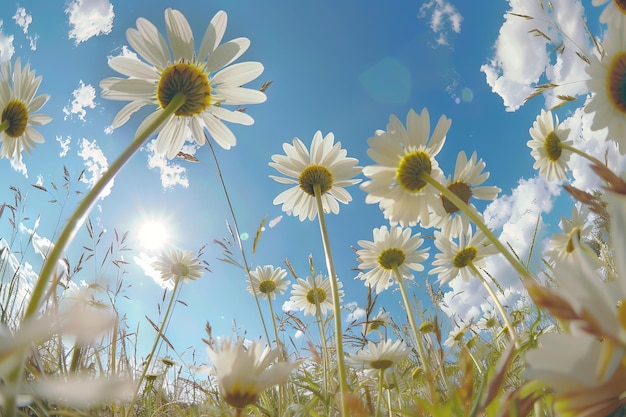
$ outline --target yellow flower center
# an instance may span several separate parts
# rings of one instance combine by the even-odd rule
[[[275,291],[276,289],[276,283],[272,280],[265,280],[260,282],[258,287],[260,292],[264,294],[269,294]]]
[[[621,14],[626,14],[626,1],[622,0],[613,0],[614,5],[615,5],[619,12],[623,13]]]
[[[477,255],[478,251],[475,246],[468,246],[459,251],[454,257],[452,261],[453,266],[460,269],[470,265]]]
[[[568,254],[573,252],[575,248],[573,238],[580,242],[581,236],[581,231],[579,227],[574,227],[570,232],[568,238],[568,240],[566,246],[566,251]]]
[[[393,361],[388,359],[377,359],[379,360],[374,360],[370,362],[370,367],[373,369],[386,369],[392,366],[393,365]]]
[[[307,291],[306,297],[307,301],[311,304],[317,305],[322,303],[326,300],[327,296],[325,291],[321,288],[313,288]]]
[[[434,326],[432,322],[428,321],[424,322],[420,325],[419,330],[422,333],[430,333],[434,331]]]
[[[403,264],[406,258],[405,252],[401,249],[397,248],[388,248],[381,252],[378,257],[378,262],[380,266],[384,269],[388,270],[392,270],[394,267],[398,267]]]
[[[21,100],[10,100],[2,111],[1,122],[8,121],[8,126],[4,132],[8,136],[12,138],[17,138],[23,135],[26,129],[28,121],[28,111],[26,106]]]
[[[614,56],[609,65],[607,80],[607,84],[608,96],[619,112],[626,114],[626,51],[621,51]]]
[[[470,199],[473,194],[471,189],[469,185],[462,181],[456,181],[447,186],[448,190],[449,190],[462,200],[464,203],[468,204]],[[445,209],[446,213],[451,214],[461,210],[443,195],[441,196],[444,209]]]
[[[171,266],[171,273],[179,277],[185,277],[189,275],[190,271],[188,265],[181,263],[176,263]]]
[[[407,191],[414,193],[423,190],[427,184],[421,177],[422,174],[430,174],[432,167],[430,156],[425,151],[415,151],[405,155],[401,160],[396,171],[396,178],[401,187]]]
[[[497,318],[494,316],[490,316],[485,322],[485,327],[489,329],[493,328],[494,327],[498,324]]]
[[[198,115],[207,109],[211,103],[211,88],[208,77],[208,74],[195,64],[180,62],[169,66],[162,72],[157,87],[157,99],[162,109],[166,107],[177,93],[182,93],[185,97],[185,103],[174,114],[185,117]]]
[[[561,141],[554,131],[552,131],[547,135],[545,139],[544,148],[548,157],[550,161],[554,162],[558,161],[562,153],[562,149],[560,145]]]
[[[329,191],[332,187],[334,180],[333,174],[327,167],[319,165],[310,165],[302,171],[299,177],[299,185],[302,190],[311,196],[315,196],[314,187],[317,183],[320,187],[321,196],[322,195]]]
[[[229,392],[225,392],[225,390],[222,391],[223,397],[225,401],[233,407],[239,409],[243,408],[250,404],[254,404],[258,399],[258,395],[252,388],[248,391],[242,391],[239,387],[235,387]]]

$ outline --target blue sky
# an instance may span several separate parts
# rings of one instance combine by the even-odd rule
[[[308,273],[308,254],[312,254],[318,271],[325,272],[318,222],[301,222],[282,213],[271,201],[285,188],[267,177],[275,172],[267,165],[273,154],[282,153],[282,144],[298,137],[309,145],[315,131],[332,132],[362,167],[371,163],[366,154],[368,137],[386,126],[391,113],[403,120],[410,109],[429,108],[432,125],[443,113],[453,120],[446,144],[438,159],[446,174],[451,174],[458,151],[477,151],[492,175],[485,185],[498,185],[504,192],[485,212],[489,222],[523,255],[541,212],[541,243],[556,229],[560,215],[570,216],[571,202],[555,184],[546,184],[532,168],[528,131],[540,110],[556,104],[556,94],[586,95],[582,65],[569,51],[556,58],[550,43],[527,32],[537,25],[555,41],[580,46],[586,54],[594,52],[582,29],[582,16],[588,15],[590,28],[598,37],[603,34],[590,3],[554,0],[552,12],[538,9],[537,2],[489,2],[478,8],[472,2],[443,0],[382,2],[357,0],[301,2],[279,1],[159,1],[72,0],[64,3],[34,0],[5,6],[0,13],[0,61],[19,57],[44,77],[39,92],[52,96],[42,111],[55,120],[39,130],[47,138],[20,167],[1,159],[0,202],[13,203],[13,185],[27,196],[21,230],[32,230],[40,215],[37,231],[43,245],[54,237],[80,197],[74,191],[85,192],[129,142],[146,111],[135,114],[127,124],[111,132],[109,126],[122,103],[101,99],[99,81],[118,74],[108,67],[106,59],[121,54],[128,46],[124,33],[141,16],[151,21],[164,33],[164,9],[175,6],[188,18],[197,41],[216,12],[223,9],[229,15],[225,40],[243,36],[251,39],[251,46],[240,60],[262,62],[266,71],[249,86],[256,88],[271,80],[266,103],[249,106],[248,113],[256,119],[253,126],[230,125],[239,142],[232,150],[215,149],[242,233],[251,236],[244,243],[251,266],[270,264],[283,267],[287,257],[302,277]],[[222,249],[211,241],[229,236],[225,224],[231,220],[209,148],[186,147],[201,162],[165,161],[147,147],[137,154],[115,180],[109,194],[100,200],[90,217],[97,233],[104,231],[95,262],[76,275],[75,283],[124,281],[118,307],[127,314],[130,332],[140,323],[140,333],[151,340],[153,333],[143,316],[158,320],[157,304],[162,304],[163,290],[136,261],[157,254],[142,246],[137,236],[140,225],[150,218],[164,223],[169,231],[168,244],[194,251],[207,243],[203,258],[213,271],[183,287],[181,298],[187,306],[177,305],[168,336],[180,353],[201,345],[205,321],[210,321],[216,335],[231,336],[234,323],[252,339],[262,334],[243,271],[219,261]],[[366,288],[355,278],[357,262],[352,248],[361,239],[372,240],[372,229],[387,224],[377,206],[365,204],[365,193],[352,186],[353,202],[327,218],[337,270],[345,291],[344,304],[365,305]],[[479,318],[485,295],[473,284],[458,283],[443,289],[450,305],[463,319]],[[120,278],[113,264],[101,269],[99,264],[115,234],[129,232],[126,273]],[[27,245],[28,233],[19,232],[11,250],[37,272],[42,258]],[[524,293],[503,262],[493,261],[491,272],[509,288],[512,304]],[[558,110],[559,117],[583,133],[587,123],[572,104]],[[564,87],[522,105],[522,100],[537,84],[552,80]],[[81,232],[67,253],[73,267],[84,250],[94,244]],[[263,232],[256,255],[251,255],[252,238],[263,217],[281,220]],[[572,173],[573,183],[587,189],[595,185],[580,161]],[[399,293],[388,291],[380,297],[381,305],[401,316]],[[0,236],[11,242],[11,230],[6,213],[0,221]],[[72,190],[64,207],[63,171],[68,169]],[[529,21],[504,14],[509,11],[543,17]],[[426,301],[425,292],[414,286],[417,297]],[[426,274],[417,274],[415,283],[422,285]],[[289,292],[278,299],[276,307],[289,298]],[[623,166],[623,161],[615,156],[614,166]],[[31,186],[41,184],[49,194]]]

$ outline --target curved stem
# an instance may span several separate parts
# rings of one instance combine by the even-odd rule
[[[327,229],[325,221],[321,193],[321,188],[319,183],[314,183],[314,191],[322,240],[331,287],[333,302],[334,317],[335,341],[337,357],[337,365],[340,381],[341,403],[342,416],[348,417],[347,396],[348,392],[347,375],[345,367],[345,362],[343,346],[343,338],[341,320],[341,308],[337,278],[335,272]]]
[[[218,161],[218,160],[211,142],[205,132],[205,138],[211,151],[215,164],[218,176],[227,201],[227,204],[232,218],[235,237],[241,252],[244,265],[249,284],[252,290],[256,305],[264,331],[268,345],[271,347],[271,342],[261,307],[256,289],[252,282],[250,275],[250,269],[241,239],[237,221],[227,188],[224,181]]]
[[[63,253],[85,220],[87,215],[102,192],[134,154],[141,148],[150,136],[157,130],[160,125],[185,103],[186,99],[185,94],[177,93],[166,107],[144,131],[138,133],[136,137],[130,145],[106,171],[82,200],[62,230],[50,253],[44,261],[39,277],[32,291],[32,295],[23,318],[27,318],[38,311],[42,296],[48,283],[51,279],[57,266],[58,261],[62,258]]]
[[[530,275],[527,269],[519,261],[502,243],[485,224],[478,214],[455,194],[436,180],[430,175],[426,173],[422,173],[420,176],[421,179],[434,187],[446,198],[466,215],[487,237],[492,243],[503,255],[520,275],[523,279],[531,279]]]
[[[432,376],[433,376],[425,349],[419,331],[408,296],[404,282],[404,279],[398,269],[394,264],[392,267],[398,283],[405,307],[409,323],[413,332],[414,339],[416,343],[421,364],[422,364],[426,378],[427,384],[429,388],[431,397],[431,401],[434,405],[436,401],[436,394],[433,383]]]
[[[471,261],[467,266],[469,267],[474,275],[479,278],[493,300],[495,304],[507,327],[510,336],[516,347],[519,347],[519,340],[515,331],[514,327],[507,314],[506,311],[500,302],[495,291],[491,287],[482,274],[474,264]]]
[[[594,164],[594,165],[605,166],[605,164],[601,162],[601,161],[585,152],[575,147],[561,143],[560,142],[559,146],[561,149],[565,149],[586,159]]]
[[[147,373],[159,342],[168,321],[169,315],[175,299],[181,279],[177,278],[166,310],[160,327],[156,336],[151,350],[141,375],[135,389],[134,394],[127,410],[126,417],[130,416],[135,403],[136,402],[141,385]]]

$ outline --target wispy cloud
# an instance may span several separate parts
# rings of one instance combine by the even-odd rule
[[[36,50],[36,44],[39,37],[37,34],[31,35],[28,33],[30,25],[32,22],[32,15],[28,14],[24,7],[18,7],[15,14],[13,18],[15,22],[22,30],[24,34],[29,41],[31,50]]]
[[[451,32],[458,34],[461,32],[461,24],[463,17],[451,3],[445,0],[430,0],[422,5],[419,11],[418,18],[428,18],[430,21],[430,26],[432,30],[437,37],[436,42],[439,45],[450,45],[449,40]]]
[[[168,280],[166,281],[161,278],[161,273],[152,266],[157,259],[157,257],[151,256],[144,252],[140,252],[139,256],[134,256],[133,260],[143,271],[145,275],[153,279],[154,282],[162,288],[172,290],[174,285],[172,280]]]
[[[68,35],[69,39],[74,39],[77,45],[88,40],[92,37],[110,33],[112,29],[114,17],[113,5],[107,0],[73,0],[64,12],[69,15],[70,30]]]
[[[69,151],[70,150],[71,136],[67,136],[64,140],[62,136],[56,136],[56,140],[59,144],[61,148],[61,150],[59,153],[59,157],[65,157]]]
[[[189,187],[189,181],[187,177],[187,169],[181,165],[168,160],[165,155],[156,153],[154,146],[155,141],[151,141],[146,146],[148,153],[148,167],[151,169],[155,169],[159,170],[161,183],[163,188],[170,188],[179,185],[185,188]],[[185,145],[181,151],[190,155],[194,155],[198,147],[191,145]]]
[[[0,20],[0,63],[9,60],[13,55],[15,51],[13,44],[14,39],[14,35],[6,35],[2,30],[3,22],[4,21]]]
[[[80,144],[80,149],[77,155],[83,158],[86,169],[81,181],[87,184],[91,187],[101,178],[103,174],[109,167],[107,159],[101,149],[97,146],[96,141],[90,141],[84,138],[83,138]],[[102,192],[99,197],[102,199],[109,195],[114,184],[112,180],[107,187]]]
[[[587,93],[585,82],[579,82],[588,78],[584,70],[586,64],[575,52],[589,56],[593,54],[593,46],[586,32],[584,20],[584,10],[580,2],[572,2],[568,0],[552,0],[550,8],[542,2],[519,0],[509,0],[511,10],[506,16],[494,46],[495,54],[481,69],[493,91],[501,96],[507,111],[515,111],[523,104],[525,99],[533,92],[536,85],[550,82],[560,86],[544,92],[547,107],[551,107],[561,102],[557,95],[578,95]],[[557,52],[561,46],[566,48],[561,52]]]
[[[85,121],[86,111],[87,108],[95,108],[96,104],[95,102],[96,92],[95,88],[89,84],[85,85],[81,79],[79,85],[72,93],[73,99],[69,105],[64,107],[63,111],[66,115],[64,119],[67,120],[67,118],[76,115],[80,120]]]

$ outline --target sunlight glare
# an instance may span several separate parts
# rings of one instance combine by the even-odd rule
[[[160,220],[145,220],[139,228],[138,235],[140,245],[144,248],[150,250],[156,250],[162,247],[168,238],[168,234],[166,226]]]

